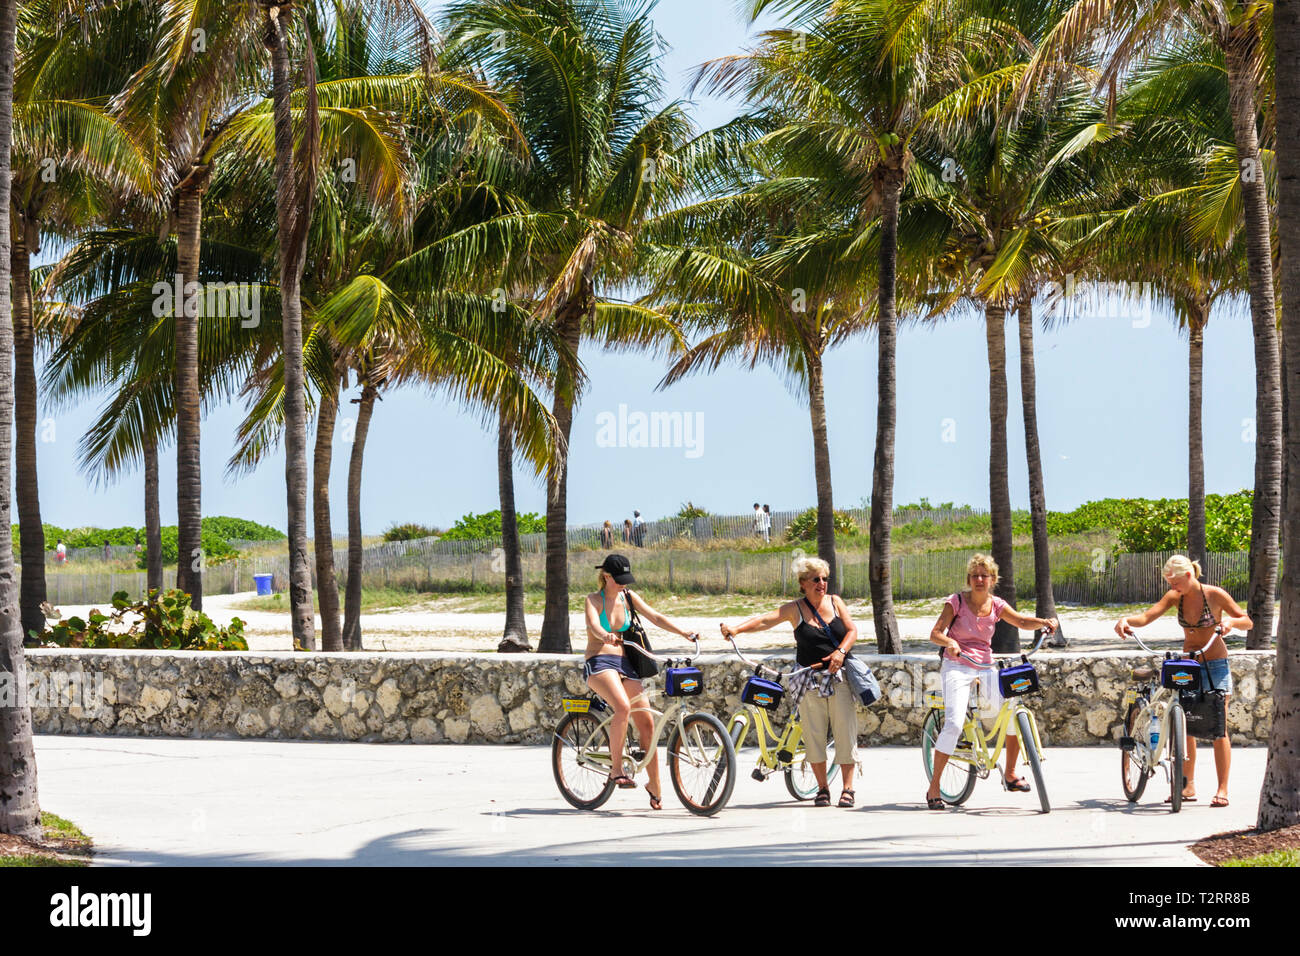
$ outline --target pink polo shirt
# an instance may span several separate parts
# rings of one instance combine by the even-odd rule
[[[996,596],[992,596],[992,612],[986,617],[977,617],[962,593],[956,593],[949,597],[947,603],[954,609],[955,617],[947,632],[948,636],[956,640],[962,652],[985,666],[992,666],[991,642],[1001,613],[1008,603]],[[955,662],[971,668],[976,667],[963,658],[957,658]]]

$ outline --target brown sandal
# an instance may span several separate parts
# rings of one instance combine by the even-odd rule
[[[633,779],[625,775],[610,776],[609,781],[615,784],[619,789],[634,789],[636,785]]]
[[[647,785],[647,793],[649,798],[651,810],[663,810],[661,796],[657,795],[650,791]]]

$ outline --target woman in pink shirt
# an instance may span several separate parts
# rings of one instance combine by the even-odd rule
[[[989,556],[977,554],[968,561],[967,580],[969,590],[951,595],[930,635],[930,641],[944,648],[941,670],[945,707],[945,723],[935,743],[934,766],[927,798],[927,807],[932,810],[945,809],[939,788],[942,772],[959,739],[964,722],[972,683],[982,677],[982,693],[990,708],[1000,708],[1002,700],[993,663],[991,642],[998,620],[1004,620],[1022,630],[1043,629],[1050,635],[1057,627],[1056,619],[1047,620],[1022,615],[991,591],[998,581],[998,566]],[[1010,791],[1029,792],[1030,786],[1014,772],[1021,748],[1013,725],[1008,731],[1005,787]],[[959,654],[965,654],[979,663],[974,665]]]

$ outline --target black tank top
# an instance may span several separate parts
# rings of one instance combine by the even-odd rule
[[[804,618],[804,611],[800,605],[806,604],[811,615],[813,611],[813,605],[805,598],[796,606],[800,609],[801,622],[794,631],[796,642],[796,660],[799,666],[810,666],[822,662],[825,657],[840,646],[848,630],[842,620],[836,615],[826,624],[830,632],[829,638],[814,616],[809,620]]]

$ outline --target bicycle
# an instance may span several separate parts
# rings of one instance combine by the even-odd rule
[[[973,791],[976,778],[986,779],[996,768],[1006,785],[998,765],[1010,726],[1015,722],[1023,754],[1030,766],[1043,814],[1050,812],[1050,802],[1045,786],[1041,763],[1045,759],[1035,717],[1021,700],[1021,695],[1037,689],[1036,672],[1030,689],[1013,688],[1012,695],[1005,695],[992,730],[986,736],[972,698],[960,738],[944,769],[940,784],[940,797],[952,806],[962,805]],[[942,694],[931,690],[925,694],[925,701],[930,707],[922,727],[922,757],[928,781],[933,778],[934,748],[945,719]],[[1040,648],[1046,633],[1041,631],[1038,640],[1029,652],[1020,656],[1024,663]],[[991,672],[991,667],[977,661],[963,653],[961,657]],[[1000,673],[1006,661],[997,661]],[[994,742],[993,749],[989,747],[990,736]]]
[[[723,724],[712,714],[691,709],[681,697],[698,695],[703,690],[702,675],[692,667],[678,687],[664,686],[672,701],[663,712],[649,706],[648,693],[633,701],[633,710],[655,714],[653,729],[646,748],[634,744],[634,725],[629,721],[623,756],[623,772],[633,777],[655,759],[658,740],[666,727],[672,726],[666,745],[669,774],[674,790],[685,807],[694,814],[712,816],[725,806],[733,791],[737,763],[734,748]],[[584,698],[563,698],[565,713],[554,732],[551,760],[555,782],[566,801],[578,809],[595,810],[608,800],[616,787],[610,778],[613,769],[608,726],[614,715],[607,703],[593,692]],[[700,652],[696,637],[694,654],[682,659],[661,658],[627,641],[623,648],[631,647],[671,669],[678,664],[688,668]],[[665,685],[673,683],[665,672]],[[597,715],[609,711],[603,719]]]
[[[813,799],[820,787],[806,757],[802,741],[802,728],[798,713],[791,711],[780,733],[774,728],[770,714],[780,702],[773,702],[770,693],[765,701],[761,692],[755,697],[756,703],[744,703],[728,720],[727,727],[734,749],[739,753],[751,726],[754,730],[759,750],[758,765],[752,772],[752,778],[763,783],[772,773],[783,772],[787,790],[797,800]],[[816,669],[819,665],[794,669],[788,672],[749,660],[742,654],[732,638],[727,638],[736,654],[746,664],[753,667],[755,676],[767,676],[777,683],[804,671]]]
[[[1132,668],[1131,676],[1139,686],[1127,688],[1122,706],[1126,706],[1123,734],[1120,739],[1122,787],[1129,803],[1135,803],[1141,798],[1150,777],[1155,775],[1157,767],[1164,768],[1170,783],[1170,809],[1173,814],[1180,812],[1186,782],[1182,770],[1186,756],[1186,730],[1185,717],[1176,685],[1177,677],[1172,675],[1167,682],[1157,680],[1157,671],[1150,667]],[[1146,652],[1160,654],[1148,646],[1130,629],[1131,635]],[[1199,653],[1203,653],[1223,631],[1217,626],[1214,633]],[[1182,683],[1191,684],[1192,678],[1188,676]]]

